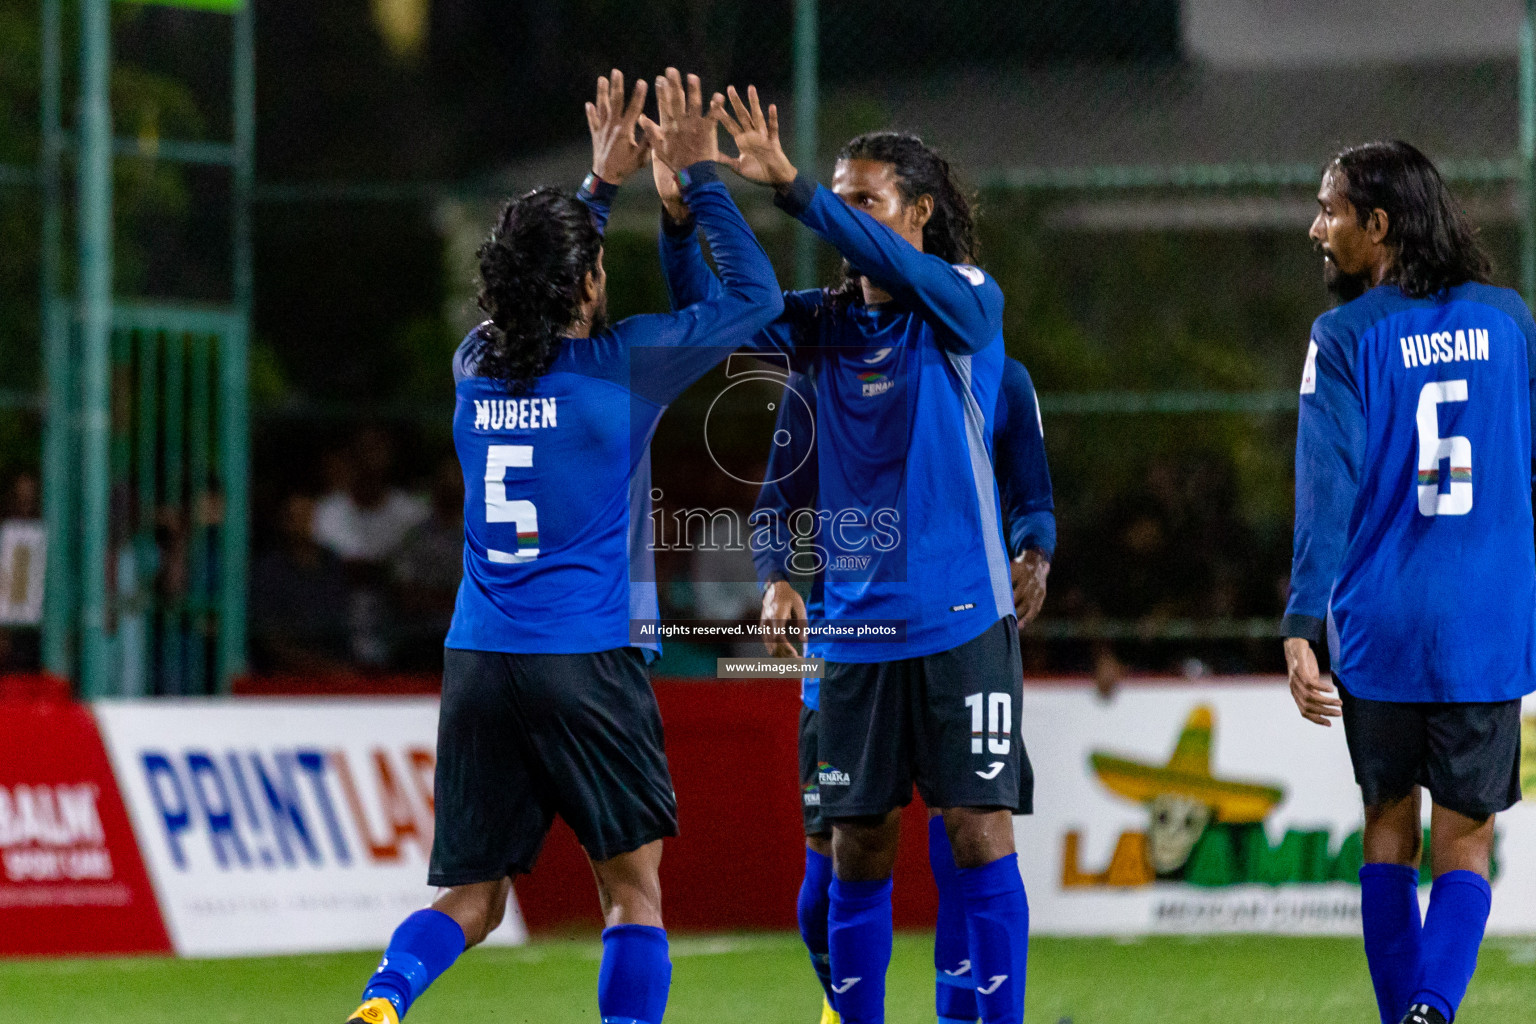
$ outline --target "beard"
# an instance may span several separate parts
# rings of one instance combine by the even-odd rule
[[[1356,299],[1367,290],[1367,279],[1365,275],[1349,275],[1341,271],[1333,259],[1325,256],[1323,263],[1323,277],[1326,290],[1335,305],[1342,305]]]
[[[606,291],[600,299],[598,304],[591,313],[589,323],[589,336],[594,337],[603,333],[608,329],[609,325],[608,313],[606,301]]]

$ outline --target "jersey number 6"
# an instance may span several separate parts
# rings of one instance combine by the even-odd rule
[[[1468,400],[1468,382],[1464,379],[1445,381],[1431,381],[1421,391],[1417,408],[1418,458],[1417,487],[1419,513],[1426,516],[1467,514],[1473,508],[1472,451],[1469,439],[1463,436],[1439,437],[1438,406],[1445,402],[1464,402]],[[1447,462],[1450,476],[1448,490],[1442,491],[1441,465]]]
[[[532,468],[533,445],[490,445],[487,450],[485,482],[486,523],[515,523],[517,550],[510,552],[487,548],[487,557],[493,563],[518,564],[536,559],[539,553],[537,512],[533,502],[526,500],[509,500],[506,495],[505,472],[508,468]]]

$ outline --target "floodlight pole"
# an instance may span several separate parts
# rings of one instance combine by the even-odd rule
[[[801,172],[814,177],[816,173],[819,76],[819,49],[818,0],[796,0],[794,30],[794,81],[795,117],[794,160]],[[794,265],[794,282],[797,289],[808,289],[816,287],[816,236],[807,228],[798,225],[795,232]]]
[[[81,501],[82,542],[80,552],[81,694],[90,699],[108,694],[112,686],[108,626],[108,578],[110,499],[111,357],[113,250],[112,223],[112,131],[109,84],[110,44],[110,0],[80,0],[80,88],[78,138],[78,213],[79,275],[78,288],[81,346]]]
[[[233,15],[233,272],[232,303],[236,317],[219,363],[220,387],[219,459],[225,511],[221,539],[220,614],[215,681],[219,692],[229,692],[236,677],[246,672],[246,613],[249,519],[248,347],[253,296],[253,260],[251,202],[254,189],[255,89],[253,2],[248,0]]]
[[[1526,0],[1520,39],[1520,162],[1523,190],[1522,202],[1523,210],[1521,238],[1521,289],[1527,304],[1536,303],[1536,0]]]
[[[76,502],[72,500],[75,482],[70,454],[76,395],[70,357],[70,317],[62,293],[62,191],[60,175],[64,142],[61,111],[62,73],[61,48],[62,22],[61,0],[43,0],[41,7],[41,125],[40,178],[43,194],[42,237],[40,280],[44,356],[45,402],[42,469],[42,493],[47,542],[42,639],[42,664],[46,671],[67,679],[74,675],[75,586],[74,551]]]

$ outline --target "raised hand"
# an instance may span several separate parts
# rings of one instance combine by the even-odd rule
[[[730,104],[736,113],[734,118],[726,109],[726,99],[717,93],[713,96],[710,113],[729,131],[740,155],[735,157],[723,156],[719,159],[747,180],[776,187],[788,185],[794,181],[798,172],[785,153],[780,141],[777,106],[771,103],[764,114],[755,86],[748,86],[748,102],[744,103],[732,85],[728,90]]]
[[[683,78],[676,68],[667,68],[665,75],[656,78],[657,122],[641,115],[639,121],[657,157],[670,168],[682,169],[699,162],[719,160],[717,123],[704,112],[700,82],[697,75],[688,75],[685,89]]]
[[[593,146],[592,172],[604,181],[617,185],[644,164],[649,154],[650,142],[644,135],[637,136],[636,129],[648,90],[645,80],[636,81],[630,102],[625,103],[624,75],[615,68],[608,76],[600,76],[597,80],[595,101],[586,103],[585,108]]]

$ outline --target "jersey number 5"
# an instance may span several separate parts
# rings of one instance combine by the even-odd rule
[[[539,538],[536,506],[529,500],[509,500],[506,495],[505,472],[508,468],[532,468],[533,445],[490,445],[487,450],[487,462],[484,480],[487,523],[515,523],[517,548],[512,552],[487,548],[487,557],[493,563],[518,564],[536,559],[539,553]]]
[[[1472,451],[1469,439],[1463,436],[1439,437],[1438,405],[1445,402],[1464,402],[1468,400],[1468,382],[1464,379],[1446,381],[1433,381],[1425,384],[1420,394],[1416,415],[1419,446],[1417,480],[1418,506],[1420,514],[1427,516],[1467,514],[1473,508]],[[1447,463],[1450,476],[1448,489],[1442,490],[1441,466]]]

